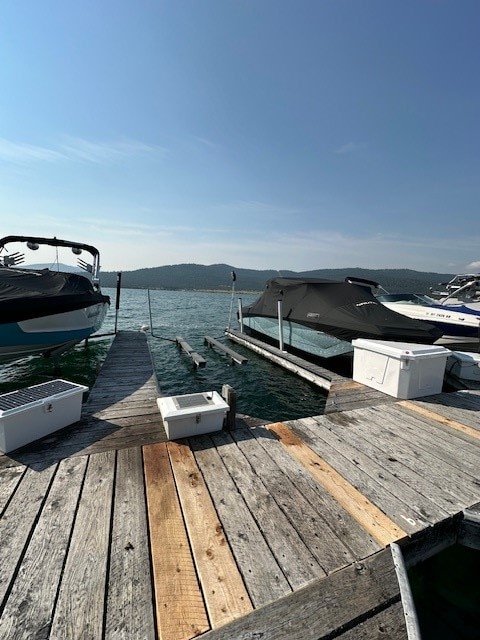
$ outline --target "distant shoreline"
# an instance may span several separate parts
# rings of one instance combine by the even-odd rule
[[[141,290],[162,291],[183,291],[181,292],[189,291],[193,292],[214,293],[219,293],[230,294],[233,292],[231,290],[221,289],[202,289],[194,288],[196,289],[182,288],[173,288],[151,287],[123,287],[129,289]],[[234,294],[258,294],[262,292],[258,290],[234,290]]]

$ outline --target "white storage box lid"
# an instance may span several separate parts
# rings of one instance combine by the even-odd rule
[[[4,418],[22,411],[27,411],[37,406],[41,406],[47,399],[50,401],[56,400],[81,392],[85,392],[90,389],[86,386],[59,379],[43,383],[0,395],[0,418]]]
[[[366,350],[400,359],[416,359],[429,358],[441,356],[447,356],[450,352],[445,347],[434,345],[426,345],[411,343],[365,339],[360,338],[352,340],[353,347]]]
[[[214,410],[228,410],[229,406],[216,391],[212,391],[207,392],[167,397],[161,397],[156,400],[163,419],[174,418],[179,418],[183,416],[189,416],[194,412],[195,414],[211,412]]]

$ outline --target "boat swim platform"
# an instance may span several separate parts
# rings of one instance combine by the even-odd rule
[[[323,638],[406,639],[410,614],[394,552],[399,546],[405,558],[427,556],[458,542],[480,549],[480,393],[464,391],[269,424],[238,418],[236,428],[168,443],[156,402],[159,392],[145,333],[120,332],[115,338],[83,410],[81,421],[0,458],[0,636],[3,640],[41,638],[188,640],[198,636],[207,640],[319,640]]]

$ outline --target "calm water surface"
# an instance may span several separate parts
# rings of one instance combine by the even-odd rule
[[[117,328],[121,330],[136,330],[150,325],[149,296],[153,333],[149,340],[161,391],[165,395],[175,395],[214,390],[221,392],[222,384],[229,384],[237,391],[237,411],[272,421],[293,419],[323,413],[326,396],[321,390],[263,359],[258,355],[224,338],[223,333],[226,327],[238,328],[236,314],[239,296],[225,293],[186,291],[150,291],[134,289],[122,289]],[[27,358],[13,364],[0,366],[0,393],[39,383],[57,377],[91,386],[110,346],[111,338],[91,340],[88,346],[79,345],[61,358],[61,373],[54,374],[51,361],[41,358]],[[247,365],[231,365],[227,356],[203,344],[206,334],[217,339],[248,358]],[[176,336],[182,337],[208,361],[205,368],[195,369],[191,360],[175,343]],[[115,325],[115,289],[104,289],[104,293],[111,296],[112,304],[101,333],[113,332]],[[244,304],[252,301],[256,295],[241,295]]]

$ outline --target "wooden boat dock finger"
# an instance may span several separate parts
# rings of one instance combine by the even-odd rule
[[[202,368],[206,366],[206,360],[201,355],[194,351],[192,347],[181,337],[177,335],[176,340],[177,345],[182,348],[183,351],[191,358],[193,362],[195,367],[199,367]]]
[[[244,355],[239,354],[225,345],[221,343],[217,340],[209,336],[205,336],[204,340],[206,344],[210,347],[215,347],[226,354],[231,359],[232,363],[236,363],[242,365],[247,364],[248,360]]]
[[[457,392],[416,400],[353,407],[345,411],[270,424],[239,415],[234,428],[168,443],[157,404],[159,390],[144,332],[119,332],[83,408],[81,421],[0,458],[0,637],[4,640],[40,637],[53,640],[79,638],[188,640],[198,637],[208,640],[296,640],[336,638],[381,638],[407,640],[408,607],[399,576],[399,549],[406,567],[455,543],[480,549],[480,441],[480,392]]]

